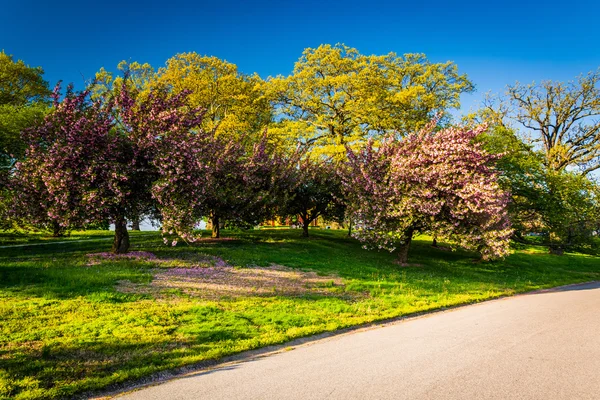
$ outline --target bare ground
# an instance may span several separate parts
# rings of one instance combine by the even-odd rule
[[[149,294],[156,298],[162,298],[177,293],[208,300],[254,296],[279,296],[294,297],[310,295],[355,297],[361,294],[345,292],[343,279],[335,275],[320,275],[311,271],[303,271],[273,264],[268,267],[251,266],[242,268],[232,266],[220,258],[192,253],[183,253],[179,258],[160,259],[150,253],[122,255],[126,258],[134,258],[155,263],[158,267],[152,270],[153,278],[151,284],[139,284],[125,280],[119,281],[116,290],[125,293]],[[99,253],[90,255],[90,266],[104,259],[115,259],[114,255]]]

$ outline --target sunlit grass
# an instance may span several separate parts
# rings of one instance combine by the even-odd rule
[[[0,398],[63,398],[143,377],[162,370],[175,368],[313,334],[438,308],[473,302],[535,289],[600,279],[600,258],[570,253],[561,257],[548,255],[542,248],[522,246],[503,262],[474,263],[474,255],[460,251],[450,252],[432,248],[429,238],[417,238],[411,253],[411,267],[402,267],[394,262],[394,254],[367,251],[340,231],[312,231],[309,239],[300,238],[300,232],[282,229],[224,233],[236,240],[202,242],[196,246],[165,247],[158,235],[133,237],[133,250],[151,252],[166,262],[146,259],[114,259],[94,264],[86,254],[109,250],[111,241],[78,242],[56,245],[0,249]],[[221,257],[233,268],[266,267],[274,264],[304,271],[313,271],[325,277],[318,287],[328,293],[307,290],[299,295],[283,295],[273,288],[273,295],[224,296],[216,299],[206,299],[175,288],[162,292],[123,292],[116,289],[121,281],[140,288],[151,285],[158,268],[186,268],[195,254],[200,257]],[[110,237],[109,232],[83,233],[78,237]],[[341,280],[344,285],[336,285],[328,276]],[[44,237],[33,237],[33,241],[42,241]]]

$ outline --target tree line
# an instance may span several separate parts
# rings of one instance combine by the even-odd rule
[[[454,125],[448,111],[460,107],[460,95],[474,90],[474,86],[453,62],[432,63],[422,54],[365,55],[341,44],[306,49],[290,75],[265,79],[241,73],[233,63],[193,53],[178,54],[157,70],[147,64],[121,62],[114,74],[102,68],[84,91],[49,89],[41,68],[33,68],[0,52],[0,120],[1,204],[4,229],[26,228],[51,229],[55,234],[108,221],[115,225],[114,252],[128,251],[127,222],[147,216],[160,220],[165,242],[198,240],[194,228],[201,219],[211,219],[215,238],[223,225],[249,227],[275,217],[299,216],[306,236],[310,222],[319,217],[354,225],[353,235],[368,247],[397,250],[401,262],[407,262],[411,238],[418,233],[429,233],[492,259],[508,255],[509,240],[529,241],[534,233],[555,253],[592,245],[600,227],[599,189],[593,174],[600,166],[600,124],[594,119],[600,112],[599,73],[586,74],[574,82],[509,86],[505,95],[488,98],[480,110]]]

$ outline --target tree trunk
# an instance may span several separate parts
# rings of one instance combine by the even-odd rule
[[[433,237],[432,243],[432,247],[433,247],[437,248],[438,246],[437,241],[437,237],[435,234]]]
[[[118,254],[127,253],[130,246],[129,237],[127,229],[127,222],[124,217],[125,216],[120,215],[114,220],[115,226],[115,232],[112,250],[113,253]]]
[[[220,226],[219,217],[215,215],[212,218],[212,238],[220,238]]]
[[[52,222],[53,233],[52,237],[60,237],[64,236],[64,231],[63,227],[57,222],[55,221]]]
[[[303,231],[302,236],[305,237],[309,237],[309,228],[310,222],[311,222],[307,216],[305,218],[303,215],[302,220]]]
[[[551,245],[550,244],[549,249],[550,254],[557,255],[563,255],[564,253],[564,248],[560,245]]]
[[[398,259],[399,263],[403,264],[407,264],[408,262],[408,255],[413,235],[413,229],[409,229],[409,230],[405,232],[405,237],[404,241],[398,248]]]
[[[352,233],[352,229],[353,225],[352,226],[352,221],[353,220],[349,219],[348,226],[348,237],[351,237]]]
[[[131,221],[131,231],[140,231],[140,218],[136,216],[137,217],[132,218]]]

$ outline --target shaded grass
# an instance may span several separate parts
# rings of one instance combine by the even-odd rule
[[[152,270],[168,267],[149,260],[124,259],[106,260],[97,265],[89,265],[88,253],[109,250],[110,242],[75,242],[61,245],[0,249],[0,398],[65,398],[174,368],[286,341],[299,337],[433,309],[478,301],[546,287],[600,279],[600,258],[571,253],[561,257],[548,255],[540,248],[522,246],[503,262],[473,263],[474,255],[461,251],[449,252],[431,248],[429,238],[417,238],[411,251],[411,262],[421,266],[401,267],[394,263],[394,256],[386,252],[367,251],[340,231],[313,231],[310,239],[301,238],[298,230],[262,230],[246,232],[225,232],[235,240],[208,241],[192,246],[165,247],[158,235],[133,238],[133,250],[153,251],[159,258],[185,261],[195,254],[220,257],[235,267],[279,265],[343,278],[344,286],[331,288],[333,295],[323,296],[313,292],[302,296],[252,296],[204,300],[173,291],[157,298],[142,293],[121,293],[115,289],[121,281],[148,285],[153,279]]]
[[[114,231],[102,230],[87,230],[83,231],[74,231],[68,232],[65,236],[55,237],[46,232],[36,232],[32,233],[18,232],[8,232],[0,231],[0,246],[31,244],[33,244],[82,240],[99,239],[111,239],[114,235]],[[130,236],[147,236],[150,232],[136,231],[129,232]]]

